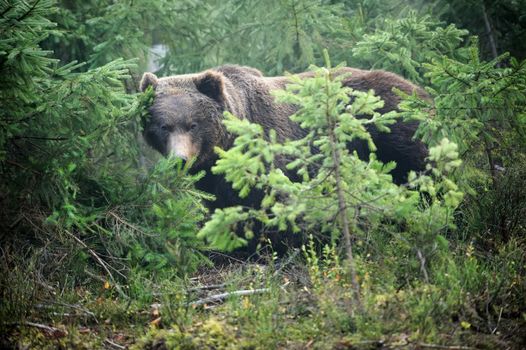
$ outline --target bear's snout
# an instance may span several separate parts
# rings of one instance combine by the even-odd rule
[[[187,160],[194,158],[199,154],[199,150],[195,143],[190,133],[186,132],[173,132],[169,134],[167,144],[167,153],[174,156]]]

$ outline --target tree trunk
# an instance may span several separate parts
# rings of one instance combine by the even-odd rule
[[[351,276],[351,282],[353,290],[354,300],[360,311],[362,311],[362,307],[360,297],[360,287],[357,278],[354,259],[353,256],[351,234],[349,227],[349,221],[347,213],[344,193],[342,185],[340,162],[341,160],[336,138],[334,131],[335,123],[330,114],[329,109],[329,101],[327,101],[326,117],[328,121],[328,128],[329,138],[332,155],[338,200],[338,209],[342,227],[342,231],[345,245],[346,253],[349,265],[349,269]]]
[[[486,29],[486,33],[488,37],[491,51],[492,51],[492,55],[494,59],[498,57],[498,54],[496,44],[492,27],[487,14],[486,6],[483,2],[482,7],[483,17]]]

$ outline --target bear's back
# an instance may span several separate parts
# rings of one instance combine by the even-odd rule
[[[246,113],[248,119],[263,125],[265,130],[275,129],[279,140],[299,138],[305,136],[305,130],[301,129],[298,124],[291,121],[289,116],[297,111],[297,106],[292,105],[275,103],[272,90],[284,89],[291,79],[287,76],[265,77],[261,74],[254,75],[243,67],[229,65],[228,69],[220,69],[228,78],[233,80],[235,88],[243,94],[243,99],[248,101]],[[392,173],[395,181],[398,185],[407,181],[407,173],[411,170],[420,171],[424,169],[427,152],[426,146],[418,140],[413,140],[413,136],[418,126],[418,122],[397,120],[391,127],[391,133],[379,132],[375,126],[371,125],[367,127],[377,147],[376,156],[383,162],[395,161],[398,165]],[[335,72],[336,75],[349,75],[343,78],[342,85],[360,91],[367,91],[371,90],[384,101],[384,106],[377,111],[381,113],[398,110],[400,99],[395,90],[400,90],[408,94],[415,92],[422,98],[428,98],[424,90],[396,74],[379,70],[365,70],[346,67],[342,67]],[[350,150],[356,150],[362,159],[368,159],[369,151],[366,141],[355,140],[348,145]],[[302,78],[314,77],[314,72],[305,72],[297,75]],[[361,119],[369,116],[356,116]]]

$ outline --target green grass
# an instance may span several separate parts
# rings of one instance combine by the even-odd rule
[[[452,249],[451,254],[437,259],[429,271],[432,281],[425,283],[418,279],[400,282],[403,275],[380,261],[358,259],[363,313],[353,304],[350,281],[342,262],[333,254],[314,255],[313,250],[305,256],[297,256],[292,259],[272,260],[267,264],[242,263],[208,267],[185,279],[166,272],[156,277],[139,271],[132,273],[123,289],[129,292],[130,298],[124,298],[117,293],[114,286],[98,281],[72,290],[34,295],[33,303],[20,303],[20,310],[26,309],[18,319],[4,324],[4,342],[19,348],[72,349],[118,348],[124,346],[134,349],[296,349],[375,349],[383,345],[387,349],[407,348],[422,349],[432,346],[463,346],[467,348],[486,349],[504,348],[519,349],[526,336],[524,249],[524,242],[510,241],[491,257],[475,251],[472,245]],[[220,303],[194,307],[191,303],[215,294],[265,287],[266,292],[244,296],[230,296]],[[54,331],[45,330],[27,322],[53,327]],[[21,279],[11,282],[21,288],[25,283]],[[19,272],[13,270],[13,276],[21,278]]]

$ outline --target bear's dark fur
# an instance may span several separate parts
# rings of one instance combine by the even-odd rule
[[[196,158],[192,171],[206,170],[206,176],[196,184],[198,188],[215,195],[217,200],[210,204],[211,209],[222,208],[238,204],[257,207],[261,196],[254,192],[247,198],[241,200],[223,177],[212,174],[210,170],[217,158],[214,149],[215,145],[227,150],[233,142],[233,137],[227,133],[222,121],[224,111],[228,111],[240,118],[244,118],[262,125],[265,130],[275,129],[279,141],[287,139],[297,139],[306,135],[299,125],[289,119],[290,115],[296,112],[297,106],[275,103],[271,90],[283,89],[290,80],[286,77],[264,77],[257,69],[232,65],[226,65],[199,73],[158,78],[151,73],[145,73],[140,84],[141,92],[151,85],[155,90],[156,96],[150,111],[151,117],[144,130],[144,135],[148,143],[163,154],[173,153],[183,159]],[[395,182],[400,184],[406,181],[408,170],[421,171],[428,151],[422,142],[412,139],[418,123],[399,121],[391,126],[391,133],[380,133],[374,127],[368,128],[377,147],[376,156],[383,162],[394,161],[398,164],[392,174]],[[383,71],[371,71],[349,68],[341,68],[340,73],[351,73],[350,77],[345,79],[343,84],[357,90],[367,91],[371,89],[386,102],[381,112],[396,110],[400,99],[393,91],[393,87],[410,94],[414,91],[422,95],[426,94],[421,89],[396,74]],[[363,158],[369,156],[365,143],[355,143],[349,146]],[[313,75],[308,72],[299,75],[305,77]]]

